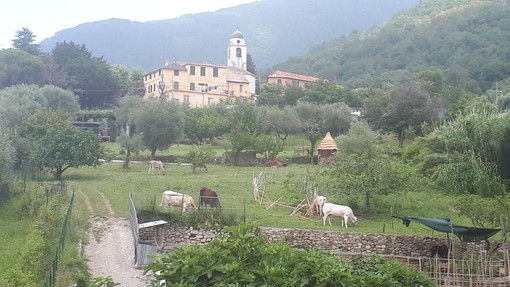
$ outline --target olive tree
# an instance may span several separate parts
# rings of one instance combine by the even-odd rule
[[[174,101],[161,101],[153,99],[144,101],[137,114],[135,122],[135,125],[139,133],[141,133],[144,144],[151,152],[151,158],[153,158],[157,150],[164,150],[181,140],[183,136],[183,124],[184,124],[181,104]]]

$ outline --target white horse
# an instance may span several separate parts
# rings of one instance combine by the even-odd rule
[[[160,161],[153,160],[149,161],[149,167],[148,174],[153,174],[154,169],[159,169],[160,174],[165,174],[166,171],[164,163],[161,161]]]

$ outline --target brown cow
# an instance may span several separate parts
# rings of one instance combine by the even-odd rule
[[[205,206],[209,205],[211,207],[219,207],[221,208],[220,202],[217,193],[207,187],[203,187],[200,191],[200,194],[199,201],[200,206]]]
[[[192,197],[188,195],[172,191],[167,190],[166,192],[165,190],[162,196],[162,200],[159,206],[163,206],[163,203],[165,208],[170,206],[183,208],[182,209],[185,211],[192,210],[197,210],[196,206]]]

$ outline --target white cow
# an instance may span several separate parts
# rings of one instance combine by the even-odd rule
[[[324,196],[316,196],[313,202],[311,203],[314,205],[314,209],[318,212],[318,214],[322,216],[323,214],[323,207],[326,202],[327,202],[327,198]]]
[[[149,162],[149,167],[148,174],[153,174],[154,169],[159,169],[160,174],[165,174],[165,170],[166,171],[164,163],[161,161],[152,160],[150,161]]]
[[[331,203],[325,203],[323,207],[324,216],[323,217],[323,223],[325,226],[326,218],[331,226],[330,215],[342,217],[341,218],[342,226],[345,224],[346,229],[349,218],[353,223],[356,223],[357,219],[357,218],[353,213],[352,209],[348,206],[339,205]]]
[[[162,200],[159,206],[163,206],[163,203],[165,208],[169,206],[182,208],[185,211],[192,210],[196,210],[197,208],[192,197],[189,195],[167,190],[166,192],[165,190],[162,196]]]

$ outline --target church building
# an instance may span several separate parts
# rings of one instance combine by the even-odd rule
[[[231,103],[243,103],[254,102],[256,98],[255,92],[256,82],[256,76],[247,71],[247,47],[245,39],[240,31],[236,30],[232,35],[229,42],[227,50],[227,63],[225,66],[206,63],[200,63],[167,61],[164,66],[143,76],[144,85],[145,89],[144,98],[152,98],[177,101],[194,108],[201,108],[222,102]]]

